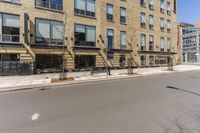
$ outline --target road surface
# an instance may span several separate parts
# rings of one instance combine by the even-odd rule
[[[4,93],[0,93],[0,133],[200,133],[200,71],[189,72],[166,75],[144,77],[120,80],[114,80],[106,81],[75,85],[71,85],[51,88],[46,90],[38,90]]]

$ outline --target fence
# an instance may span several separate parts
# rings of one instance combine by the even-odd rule
[[[29,63],[13,62],[0,62],[0,76],[4,76],[19,75],[29,75],[34,73],[34,65],[33,63]]]

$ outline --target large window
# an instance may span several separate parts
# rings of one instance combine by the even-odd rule
[[[171,21],[169,20],[167,20],[167,32],[171,32]]]
[[[146,26],[145,13],[141,13],[140,18],[141,27],[143,28],[147,27]]]
[[[75,24],[75,45],[78,46],[96,46],[96,28],[93,26],[88,26],[79,24]]]
[[[126,49],[126,32],[125,31],[121,31],[120,34],[120,49]]]
[[[120,11],[120,23],[124,23],[122,24],[126,23],[126,8],[122,8],[121,6]]]
[[[170,51],[171,49],[171,38],[167,38],[167,51]]]
[[[140,39],[140,46],[142,51],[145,50],[146,50],[146,35],[145,34],[141,34]]]
[[[108,29],[107,32],[107,44],[108,42],[107,47],[109,49],[113,49],[114,41],[114,31],[112,29]]]
[[[62,45],[63,43],[63,23],[61,22],[48,20],[40,19],[36,19],[36,43],[42,45]]]
[[[160,50],[163,51],[164,51],[164,37],[161,37],[160,40]]]
[[[0,62],[15,62],[19,61],[20,57],[19,59],[20,55],[18,54],[0,54]]]
[[[140,4],[142,7],[146,7],[146,0],[140,0]]]
[[[13,15],[0,13],[0,41],[5,42],[13,43],[17,43],[20,42],[20,17],[16,15]]]
[[[177,0],[174,0],[174,12],[176,15],[177,9]]]
[[[96,56],[94,55],[76,55],[75,58],[75,69],[87,69],[85,70],[89,69],[88,70],[91,68],[96,66]]]
[[[2,14],[0,12],[0,43],[2,40]]]
[[[113,21],[113,5],[109,4],[107,4],[107,20],[109,21]]]
[[[163,33],[164,29],[164,18],[161,18],[160,21],[160,29]]]
[[[167,14],[170,15],[171,15],[171,4],[168,0],[167,5]]]
[[[35,5],[36,7],[40,7],[49,9],[62,11],[63,9],[63,0],[35,0]]]
[[[149,9],[153,10],[154,8],[154,0],[149,0]]]
[[[83,15],[86,16],[95,17],[95,0],[74,0],[75,2],[75,9],[74,10],[75,14]]]
[[[154,50],[154,37],[155,36],[151,35],[149,37],[149,50],[152,51]]]
[[[154,17],[155,16],[151,15],[149,17],[149,28],[152,29],[154,28]]]
[[[160,12],[163,13],[164,13],[165,9],[165,0],[160,0]]]

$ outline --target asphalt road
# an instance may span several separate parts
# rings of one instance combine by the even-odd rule
[[[0,93],[0,133],[200,133],[200,72],[186,72],[167,75],[154,76],[131,79],[97,82],[79,85],[73,85],[60,87],[44,90],[38,90],[4,93]]]

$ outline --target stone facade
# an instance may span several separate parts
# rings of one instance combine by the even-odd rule
[[[65,62],[67,70],[74,70],[76,65],[75,64],[75,59],[77,55],[94,55],[96,59],[95,60],[95,67],[106,67],[109,63],[105,62],[110,62],[110,67],[120,68],[120,58],[121,56],[125,57],[124,63],[126,64],[122,67],[127,67],[131,60],[133,66],[137,67],[142,66],[158,66],[167,64],[167,59],[169,56],[169,51],[167,51],[166,39],[170,37],[171,41],[170,56],[173,55],[174,63],[177,63],[177,29],[175,8],[176,8],[174,0],[165,0],[165,9],[166,9],[167,1],[171,1],[171,15],[168,15],[166,10],[162,14],[160,11],[160,0],[154,0],[154,9],[152,10],[149,9],[149,4],[150,3],[146,2],[146,7],[141,6],[141,0],[95,0],[95,17],[91,17],[74,14],[75,5],[73,0],[63,0],[63,10],[60,11],[48,9],[43,7],[35,7],[35,0],[20,0],[18,4],[10,2],[0,2],[0,13],[4,13],[11,14],[20,15],[20,42],[18,46],[12,43],[8,46],[7,43],[1,42],[0,54],[7,53],[5,54],[15,53],[20,55],[20,62],[37,61],[34,57],[30,55],[31,51],[36,57],[41,54],[52,55],[60,55],[65,54]],[[67,47],[49,47],[51,46],[43,47],[35,47],[34,44],[36,44],[35,39],[36,30],[35,18],[40,18],[44,19],[51,20],[63,21],[65,26],[65,37],[64,41]],[[95,26],[96,30],[96,46],[92,48],[75,47],[75,28],[74,24],[81,24]],[[107,49],[107,29],[113,29],[114,33],[114,48],[112,49],[114,58],[110,59],[105,59],[107,52],[105,52]],[[29,41],[25,47],[24,44],[24,13],[28,14],[29,18],[29,23],[28,27],[29,35]],[[121,50],[120,46],[120,31],[126,31],[126,48]],[[113,22],[107,21],[107,4],[113,4]],[[140,51],[140,35],[145,33],[146,37],[146,50]],[[126,23],[121,25],[120,20],[120,7],[125,8],[126,10]],[[154,35],[154,50],[152,51],[149,50],[149,35]],[[145,13],[146,24],[146,28],[141,28],[140,20],[141,18],[140,13]],[[149,15],[154,15],[154,28],[152,29],[149,28]],[[164,51],[160,52],[160,37],[165,37]],[[164,18],[165,28],[163,32],[160,29],[160,18]],[[171,20],[171,31],[167,33],[167,20]],[[145,64],[141,64],[141,56],[145,56]],[[150,56],[153,57],[153,63],[149,64]],[[166,59],[164,63],[160,63],[158,62],[163,59]],[[64,48],[65,52],[62,52]],[[99,52],[102,50],[103,52]]]

